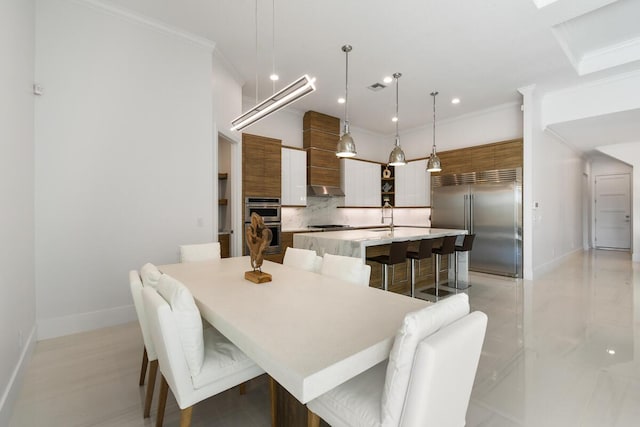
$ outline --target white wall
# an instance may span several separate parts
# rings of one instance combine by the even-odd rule
[[[633,179],[632,186],[633,190],[632,215],[633,221],[632,225],[633,231],[633,254],[632,258],[634,262],[640,262],[640,171],[640,142],[631,142],[633,143],[615,144],[598,147],[597,150],[608,155],[633,165]]]
[[[582,250],[583,244],[583,205],[583,174],[585,170],[585,161],[579,153],[553,135],[542,130],[542,93],[533,93],[534,100],[530,113],[532,117],[532,157],[530,165],[525,161],[524,168],[532,167],[532,182],[524,182],[524,186],[530,186],[533,206],[524,205],[523,209],[533,209],[532,228],[532,263],[533,277],[538,277],[556,266],[564,257],[577,250]]]
[[[35,151],[36,259],[37,315],[40,338],[66,334],[130,320],[135,318],[126,273],[148,261],[160,264],[178,261],[178,244],[210,241],[213,234],[213,160],[216,156],[212,150],[212,45],[130,15],[125,16],[82,2],[58,0],[39,0],[37,7],[36,50],[36,79],[44,86],[45,94],[37,100],[35,114],[36,147]]]
[[[229,150],[228,180],[227,185],[229,203],[226,210],[225,224],[220,224],[220,218],[218,218],[218,210],[214,210],[214,224],[218,224],[218,229],[237,230],[230,237],[230,252],[232,256],[242,255],[241,250],[243,243],[243,233],[236,232],[243,229],[241,214],[242,204],[242,171],[241,134],[230,130],[232,120],[242,113],[242,81],[235,70],[216,49],[213,59],[213,84],[214,106],[214,150],[217,150],[219,140],[221,135],[230,143]],[[212,199],[217,203],[217,187],[214,187],[214,194]],[[218,170],[215,170],[218,162],[214,161],[214,178]]]
[[[298,110],[293,107],[289,106],[264,118],[256,123],[246,128],[241,132],[245,133],[259,135],[282,140],[283,145],[302,148],[303,144],[303,118],[304,112]],[[255,106],[255,98],[244,97],[242,100],[242,112],[246,111]]]
[[[34,61],[34,1],[24,0],[3,0],[0,4],[0,50],[2,54],[0,71],[0,279],[0,426],[8,425],[13,404],[18,393],[23,371],[28,361],[35,334],[34,234],[34,161],[33,111],[34,105],[32,92]]]
[[[441,120],[436,119],[436,143],[437,151],[444,151],[514,139],[522,138],[522,114],[519,103],[501,105],[488,109],[449,119]],[[401,144],[408,160],[430,156],[433,139],[432,122],[422,127],[400,133]]]
[[[223,134],[233,140],[239,140],[241,137],[239,133],[231,131],[231,121],[242,113],[242,87],[243,83],[240,77],[218,50],[215,50],[213,57],[213,75],[212,75],[214,99],[214,118],[218,132]]]

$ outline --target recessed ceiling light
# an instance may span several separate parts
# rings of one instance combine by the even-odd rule
[[[393,77],[387,76],[383,78],[383,82],[388,84],[389,83],[390,83],[394,80],[391,78]]]
[[[453,98],[451,101],[452,104],[458,104],[460,103],[460,99],[458,98]]]
[[[338,103],[340,104],[344,104],[346,102],[345,98],[341,97],[339,98],[338,99]]]
[[[271,74],[269,78],[271,78],[269,79],[273,81],[277,81],[279,80],[279,76],[278,75],[274,73],[275,74]]]
[[[615,355],[616,353],[615,349],[609,348],[606,350],[609,355]]]
[[[397,122],[398,120],[399,119],[395,116],[393,117],[392,118],[392,122]]]

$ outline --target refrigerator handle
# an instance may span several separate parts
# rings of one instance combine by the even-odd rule
[[[472,194],[473,195],[469,195],[469,232],[470,234],[474,234],[473,224],[474,210],[474,195]]]
[[[468,216],[469,210],[468,199],[469,195],[465,193],[464,198],[464,225],[463,223],[464,228],[468,230],[469,224],[469,214]]]

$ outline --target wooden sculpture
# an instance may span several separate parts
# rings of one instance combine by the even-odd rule
[[[271,281],[272,277],[270,274],[262,272],[261,267],[264,260],[264,252],[271,242],[273,236],[271,230],[265,225],[262,217],[254,212],[251,216],[251,223],[246,230],[246,242],[250,252],[250,257],[251,265],[253,270],[245,272],[245,279],[249,280],[255,283],[262,283]]]

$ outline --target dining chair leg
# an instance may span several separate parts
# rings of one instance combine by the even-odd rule
[[[164,416],[166,403],[168,392],[169,387],[164,376],[161,375],[161,381],[160,394],[158,404],[157,414],[156,427],[162,427],[163,423]]]
[[[157,374],[158,364],[158,359],[150,362],[149,376],[145,398],[144,414],[144,418],[149,418],[154,390],[155,386],[155,382]]]
[[[269,378],[270,399],[271,407],[271,426],[276,427],[277,423],[277,389],[276,382],[270,375]]]
[[[190,427],[191,423],[193,410],[193,406],[191,406],[181,410],[180,421],[180,427]]]
[[[239,394],[242,395],[246,394],[246,388],[247,382],[245,382],[239,385]]]
[[[143,352],[142,364],[141,369],[139,383],[140,386],[144,385],[144,384],[146,373],[148,362],[148,357],[146,349],[146,347],[144,347]]]
[[[307,415],[307,427],[319,427],[320,425],[320,417],[316,414],[310,410],[308,408]]]

